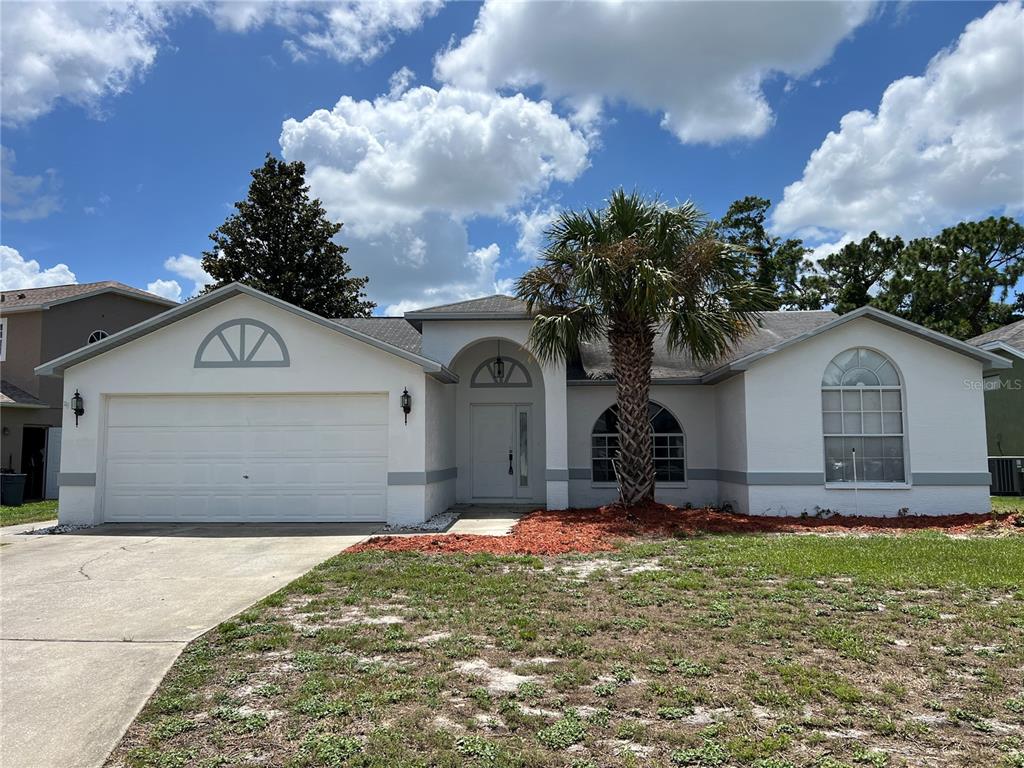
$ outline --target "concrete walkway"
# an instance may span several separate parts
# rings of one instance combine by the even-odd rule
[[[468,534],[498,536],[508,535],[514,525],[523,516],[536,508],[531,506],[473,505],[457,505],[450,510],[459,514],[459,519],[444,533],[453,534]]]
[[[90,768],[101,765],[185,645],[200,634],[300,576],[321,561],[366,538],[376,526],[351,524],[197,525],[110,524],[55,536],[17,534],[17,530],[45,524],[0,528],[0,765],[21,768]]]

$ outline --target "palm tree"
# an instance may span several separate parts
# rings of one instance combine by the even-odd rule
[[[579,344],[606,338],[610,349],[618,409],[619,448],[616,469],[622,501],[631,506],[654,498],[655,476],[648,408],[654,340],[660,329],[666,334],[669,350],[685,351],[696,361],[714,361],[755,326],[759,312],[767,307],[771,294],[744,278],[742,252],[718,239],[712,222],[690,202],[672,208],[660,200],[616,190],[602,210],[563,211],[546,231],[547,242],[539,264],[517,280],[517,295],[526,301],[534,316],[529,345],[542,360],[564,359],[574,354]]]

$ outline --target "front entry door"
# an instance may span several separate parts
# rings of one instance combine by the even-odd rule
[[[489,405],[472,405],[473,453],[473,497],[483,499],[511,499],[532,497],[529,458],[529,407],[509,404]]]

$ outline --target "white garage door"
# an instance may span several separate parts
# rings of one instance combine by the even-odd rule
[[[385,517],[387,442],[386,395],[270,395],[266,396],[120,396],[109,399],[104,485],[104,519],[117,522],[149,521],[257,522],[262,521],[383,521]]]

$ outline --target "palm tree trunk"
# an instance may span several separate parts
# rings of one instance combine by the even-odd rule
[[[648,408],[650,388],[654,333],[648,325],[636,322],[613,322],[608,334],[613,370],[617,384],[619,449],[616,467],[623,502],[630,506],[653,500],[655,488],[652,438]]]

